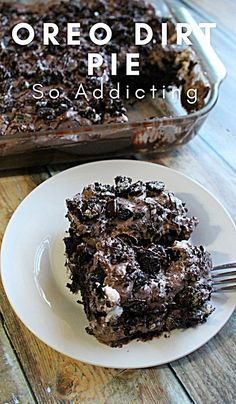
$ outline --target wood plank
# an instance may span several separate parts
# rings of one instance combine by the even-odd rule
[[[234,219],[236,219],[236,206],[235,202],[236,178],[234,170],[223,161],[200,137],[195,137],[189,144],[182,147],[165,156],[161,156],[158,158],[152,160],[154,161],[175,169],[187,175],[196,180],[204,186],[211,192],[213,192],[228,210]]]
[[[15,354],[11,346],[3,328],[2,324],[0,324],[0,378],[1,382],[0,393],[1,403],[21,403],[30,404],[35,402],[32,394],[29,388],[22,371],[20,367]]]
[[[108,385],[108,389],[103,397],[105,398],[104,402],[110,404],[140,404],[138,403],[147,404],[156,403],[171,404],[188,403],[192,402],[179,387],[176,390],[176,380],[173,375],[166,366],[160,366],[162,367],[136,370],[126,370],[118,374],[116,378],[113,378],[111,383]]]
[[[7,172],[1,172],[0,185],[1,198],[0,209],[0,239],[2,239],[5,228],[11,216],[17,207],[20,203],[31,191],[34,188],[44,180],[48,178],[48,173],[44,170],[38,168],[30,170],[21,170],[11,171],[10,174]]]
[[[236,313],[235,312],[232,317],[219,334],[201,349],[182,359],[171,364],[172,367],[186,388],[190,391],[193,398],[198,404],[203,404],[207,403],[212,404],[231,404],[236,402],[236,393],[235,391],[236,381]]]
[[[236,3],[232,6],[230,0],[223,2],[218,0],[214,1],[214,8],[208,0],[195,0],[193,1],[184,1],[184,4],[189,4],[191,13],[195,19],[199,22],[203,21],[202,14],[206,17],[204,20],[217,21],[218,25],[217,29],[212,31],[212,44],[214,48],[224,64],[228,72],[227,78],[220,88],[220,96],[217,104],[211,112],[206,122],[200,132],[200,136],[230,164],[236,170],[235,148],[236,150],[236,132],[235,109],[236,79],[236,72],[233,54],[236,55],[236,45],[234,36],[226,35],[228,31],[222,30],[223,22],[230,26],[236,27],[235,23],[232,23],[231,18],[235,21]],[[227,12],[227,18],[224,16]],[[228,9],[226,3],[228,3]]]
[[[236,15],[236,4],[234,0],[214,0],[214,5],[212,5],[212,1],[206,0],[185,0],[184,3],[192,7],[199,13],[205,17],[208,17],[212,22],[216,22],[220,28],[224,30],[226,34],[231,34],[235,35],[236,31],[235,21]]]
[[[105,402],[116,403],[138,403],[147,402],[148,398],[158,396],[162,403],[177,403],[177,397],[184,403],[190,403],[189,399],[170,368],[166,366],[154,370],[140,371],[131,371],[126,374],[119,370],[98,368],[75,361],[60,354],[48,347],[34,336],[26,328],[16,316],[10,306],[3,289],[0,283],[0,302],[5,328],[17,353],[18,357],[33,391],[39,403],[82,402],[101,403]],[[41,172],[31,175],[25,171],[23,175],[19,174],[0,178],[0,238],[11,215],[21,201],[36,185],[48,177],[47,172]]]

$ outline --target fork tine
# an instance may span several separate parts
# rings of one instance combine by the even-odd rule
[[[231,262],[233,263],[224,264],[213,267],[212,272],[213,289],[212,293],[223,292],[229,292],[235,290],[236,290],[236,270],[234,271],[226,271],[224,270],[236,269],[236,262]],[[217,272],[217,271],[221,271],[222,272]],[[229,278],[232,277],[233,275],[233,278]]]
[[[224,264],[216,266],[213,267],[212,271],[216,271],[221,269],[225,269],[236,268],[236,262],[231,263],[225,264]]]
[[[223,277],[232,276],[236,276],[236,271],[226,271],[228,272],[214,273],[212,274],[212,278],[214,279]]]
[[[225,291],[225,292],[230,291],[236,290],[236,285],[232,285],[230,286],[226,286],[220,287],[213,289],[212,293],[213,291],[213,293]]]
[[[235,283],[236,285],[236,278],[225,278],[227,279],[223,279],[219,280],[221,279],[217,280],[219,279],[213,281],[213,285],[215,286],[216,285],[226,284]]]

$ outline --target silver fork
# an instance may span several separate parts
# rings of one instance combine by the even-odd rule
[[[227,292],[228,291],[236,290],[236,262],[225,264],[224,264],[213,267],[212,272],[213,289],[213,293],[216,292],[223,291]]]

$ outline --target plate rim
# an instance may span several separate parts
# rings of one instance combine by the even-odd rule
[[[72,359],[80,361],[87,364],[106,368],[129,369],[138,369],[149,368],[155,366],[160,366],[178,360],[187,356],[196,351],[206,344],[220,332],[232,315],[236,307],[236,302],[227,315],[226,319],[216,332],[195,348],[189,350],[183,355],[179,356],[178,353],[168,362],[164,360],[155,365],[155,359],[150,363],[136,366],[132,365],[125,366],[114,365],[116,366],[102,364],[98,361],[94,360],[86,360],[77,358],[74,356],[64,352],[57,347],[52,343],[48,343],[45,338],[39,337],[36,332],[27,324],[14,306],[10,297],[5,283],[4,256],[5,246],[10,228],[13,221],[19,210],[23,207],[27,200],[31,198],[32,194],[36,193],[40,189],[52,181],[57,181],[58,178],[65,175],[69,172],[77,171],[81,167],[85,168],[88,166],[101,165],[105,164],[120,163],[147,165],[159,168],[167,172],[179,175],[187,180],[192,182],[199,187],[217,202],[228,218],[236,233],[236,224],[228,210],[216,196],[203,185],[196,180],[178,170],[156,163],[145,161],[126,159],[111,159],[109,160],[105,160],[90,162],[84,164],[80,164],[66,169],[48,178],[37,186],[22,200],[13,213],[6,227],[2,240],[0,255],[0,273],[5,293],[13,311],[28,330],[41,341],[54,350]],[[127,349],[128,345],[126,345]]]

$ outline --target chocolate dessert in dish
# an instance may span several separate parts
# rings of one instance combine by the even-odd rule
[[[173,21],[167,20],[170,32],[168,46],[162,46],[160,36],[161,24],[164,20],[158,16],[154,8],[150,3],[143,0],[120,1],[102,0],[78,1],[74,0],[27,5],[19,5],[19,3],[0,3],[1,48],[0,53],[0,135],[13,135],[22,132],[29,133],[50,130],[64,130],[88,125],[127,122],[128,118],[123,95],[120,99],[113,99],[107,96],[118,80],[124,81],[125,53],[140,52],[140,76],[126,76],[126,83],[135,88],[140,82],[148,89],[153,82],[160,88],[164,85],[168,87],[175,86],[182,88],[182,105],[189,110],[202,108],[209,89],[199,77],[196,56],[190,47],[181,48],[174,44],[175,26]],[[98,22],[105,22],[111,27],[113,34],[111,42],[103,47],[95,46],[89,37],[89,27]],[[11,35],[13,26],[24,20],[34,28],[35,37],[31,44],[22,47],[14,42]],[[134,46],[134,22],[147,22],[153,28],[154,40],[148,46]],[[42,45],[43,25],[47,22],[55,22],[59,28],[58,40],[60,45]],[[66,45],[66,22],[81,22],[81,42],[79,46]],[[94,76],[87,76],[87,56],[89,52],[99,52],[104,58],[103,66],[97,68]],[[184,95],[193,82],[198,89],[198,100],[194,106],[186,103]],[[110,56],[112,52],[118,54],[118,76],[110,76]],[[39,100],[34,99],[32,88],[35,83],[40,83],[44,89],[44,97]],[[92,95],[93,90],[99,87],[102,79],[104,83],[104,99],[95,99]],[[86,90],[87,97],[75,97],[80,82]],[[54,99],[47,96],[52,87],[60,91],[60,98]],[[21,31],[22,39],[25,31]]]
[[[182,201],[166,190],[162,182],[154,181],[133,183],[131,179],[126,177],[116,177],[114,186],[95,183],[84,188],[81,194],[77,194],[72,200],[67,200],[68,218],[70,222],[69,235],[65,238],[66,254],[66,265],[71,281],[67,286],[75,294],[80,291],[85,312],[89,322],[87,332],[95,336],[99,341],[114,347],[119,346],[137,338],[145,340],[177,328],[186,328],[204,322],[214,309],[209,302],[212,288],[211,275],[212,263],[210,255],[202,246],[194,246],[188,241],[197,223],[197,219],[188,217],[186,207]]]

